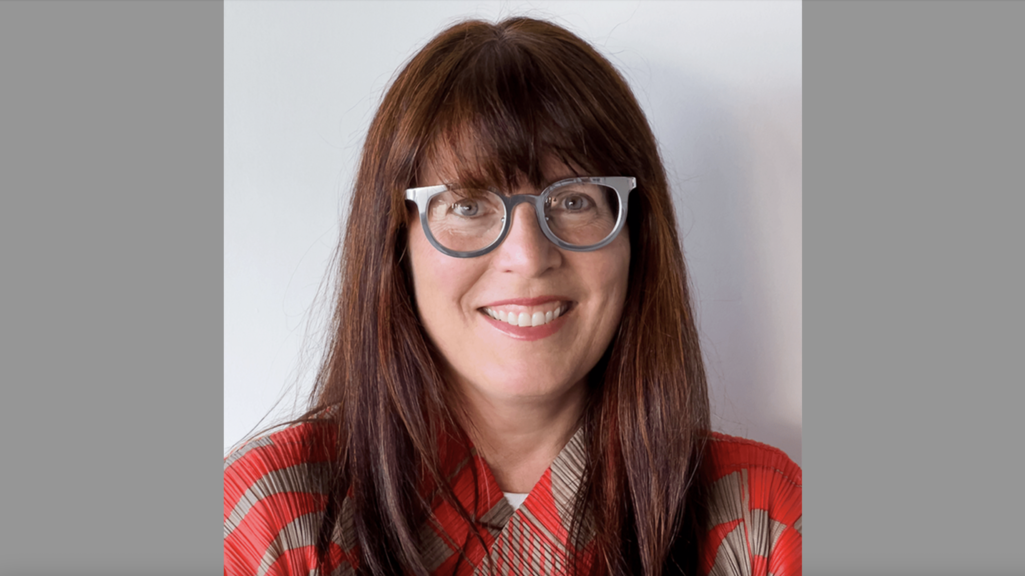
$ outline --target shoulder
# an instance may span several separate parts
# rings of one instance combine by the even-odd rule
[[[334,436],[328,424],[308,422],[287,427],[247,441],[229,453],[224,460],[224,473],[241,471],[260,463],[278,466],[284,466],[314,460],[330,460]]]
[[[288,566],[287,572],[311,560],[319,522],[327,503],[327,480],[333,455],[333,436],[325,424],[303,423],[251,440],[229,454],[224,461],[224,548],[225,574],[242,574],[265,573],[277,564]],[[276,569],[268,573],[274,574],[283,569]]]
[[[771,476],[776,476],[799,487],[802,482],[802,469],[780,449],[756,441],[715,432],[709,434],[705,456],[710,466],[710,470],[717,478],[742,470],[759,470]]]
[[[709,546],[702,560],[707,574],[725,574],[738,569],[745,573],[752,571],[782,575],[800,574],[802,543],[802,469],[779,449],[751,440],[714,433],[709,438],[704,457],[705,476],[708,482]]]
[[[245,503],[246,492],[257,491],[262,495],[283,491],[317,491],[315,471],[329,467],[333,454],[333,436],[326,425],[311,423],[303,423],[248,441],[228,455],[224,461],[225,500],[226,510],[230,503],[233,508]]]

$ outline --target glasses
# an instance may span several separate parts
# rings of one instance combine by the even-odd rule
[[[503,195],[493,190],[482,190],[442,185],[407,189],[405,198],[417,203],[422,227],[429,242],[441,252],[452,257],[469,258],[484,255],[496,248],[506,238],[511,226],[511,214],[518,203],[533,204],[540,228],[549,240],[561,249],[582,252],[597,250],[612,242],[621,230],[626,220],[629,193],[636,188],[636,179],[632,177],[578,177],[559,181],[549,186],[538,195]]]

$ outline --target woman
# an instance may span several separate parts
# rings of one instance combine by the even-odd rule
[[[668,186],[653,134],[626,83],[604,58],[568,31],[542,21],[516,17],[497,24],[465,22],[445,30],[418,53],[393,81],[371,125],[358,173],[344,243],[333,335],[307,414],[282,430],[248,443],[225,460],[225,572],[231,574],[677,574],[800,574],[800,469],[776,449],[710,432],[706,385]]]

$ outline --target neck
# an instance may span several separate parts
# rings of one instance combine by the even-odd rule
[[[528,493],[551,464],[576,431],[586,400],[586,384],[582,381],[567,390],[542,397],[496,399],[485,396],[471,386],[463,387],[464,418],[470,421],[462,422],[478,451],[487,462],[500,488],[505,492]]]

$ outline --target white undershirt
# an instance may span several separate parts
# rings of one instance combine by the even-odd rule
[[[502,492],[507,500],[516,511],[524,501],[528,495],[527,493],[514,493]]]

